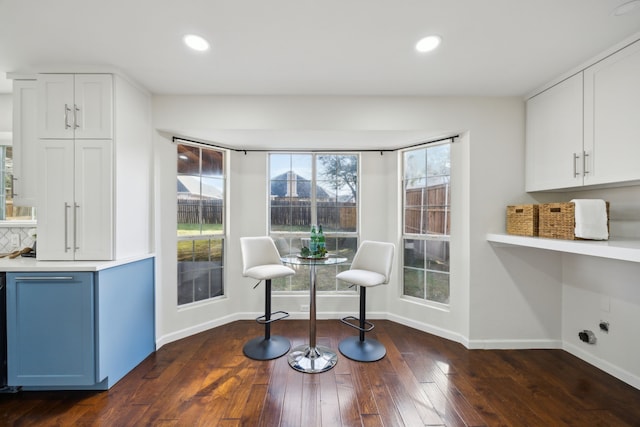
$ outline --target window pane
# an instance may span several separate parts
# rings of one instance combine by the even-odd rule
[[[202,175],[212,177],[221,177],[223,174],[223,153],[219,151],[202,149]]]
[[[204,239],[200,240],[178,241],[178,304],[185,304],[222,295],[224,290],[222,268],[223,270],[223,240],[215,240]]]
[[[437,176],[448,177],[450,174],[450,144],[445,144],[443,145],[434,146],[427,149],[427,176],[432,177]]]
[[[427,174],[426,167],[427,163],[426,159],[427,151],[426,149],[419,149],[415,150],[404,152],[404,176],[405,184],[408,188],[419,187],[424,187],[424,179]]]
[[[202,225],[202,234],[223,233],[224,207],[223,201],[224,199],[224,180],[220,178],[205,178],[202,179],[202,196],[200,200],[201,205]]]
[[[178,153],[177,168],[178,174],[186,174],[195,175],[199,176],[200,172],[200,148],[179,144],[178,145]]]
[[[309,231],[311,224],[311,167],[312,155],[272,154],[269,159],[270,163],[270,193],[271,207],[270,211],[271,225],[272,231],[295,232]]]
[[[405,267],[409,267],[424,268],[425,264],[425,242],[421,240],[416,240],[404,239],[404,256],[403,258]]]
[[[449,241],[441,240],[424,240],[426,266],[429,270],[433,270],[449,272]]]
[[[424,299],[425,297],[425,285],[424,283],[425,271],[420,269],[404,268],[403,271],[404,278],[403,287],[403,295]]]
[[[439,273],[428,271],[427,274],[427,300],[447,304],[449,303],[449,274]]]
[[[358,158],[354,155],[318,155],[318,223],[323,225],[325,232],[342,231],[357,232],[356,221],[357,182],[358,172]]]

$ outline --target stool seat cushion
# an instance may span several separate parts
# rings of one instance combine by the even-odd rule
[[[258,280],[262,280],[271,279],[289,276],[295,274],[294,270],[290,268],[280,264],[266,264],[249,268],[244,271],[244,276],[253,278]]]
[[[377,286],[383,284],[387,282],[385,275],[371,271],[365,270],[356,269],[352,269],[339,273],[336,278],[355,285],[360,286],[370,287]]]

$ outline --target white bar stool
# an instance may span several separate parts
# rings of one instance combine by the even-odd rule
[[[290,341],[284,337],[271,334],[271,323],[289,317],[289,313],[282,311],[271,312],[271,279],[289,276],[295,274],[294,270],[282,264],[278,251],[270,236],[263,237],[240,237],[243,266],[243,276],[253,278],[260,281],[254,287],[255,289],[263,279],[265,283],[265,315],[256,318],[256,322],[264,325],[265,330],[264,337],[257,337],[247,342],[243,348],[243,352],[247,357],[257,360],[271,360],[282,356],[288,352],[291,346]]]

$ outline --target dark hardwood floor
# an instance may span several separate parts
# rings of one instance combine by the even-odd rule
[[[461,345],[388,321],[379,320],[371,334],[387,346],[387,357],[376,363],[356,363],[340,355],[336,367],[322,374],[302,374],[290,368],[285,357],[265,362],[246,359],[241,352],[246,339],[262,334],[263,328],[251,321],[239,321],[166,345],[149,357],[111,389],[104,392],[24,392],[0,395],[0,426],[294,426],[497,426],[640,426],[640,391],[620,381],[561,350],[467,350]],[[336,320],[318,321],[318,343],[336,348],[340,339],[355,332]],[[308,321],[288,320],[273,324],[273,333],[288,336],[294,346],[308,341]]]

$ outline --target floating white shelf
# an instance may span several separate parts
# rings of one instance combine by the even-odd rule
[[[534,237],[529,237],[501,234],[495,234],[491,233],[487,235],[487,241],[495,244],[528,247],[562,252],[583,255],[592,256],[634,262],[640,262],[640,240],[624,239],[617,238],[606,241],[574,240],[564,240]]]

